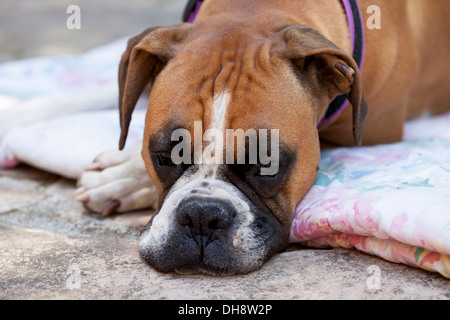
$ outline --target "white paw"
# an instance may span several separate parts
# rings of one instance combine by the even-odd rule
[[[135,147],[127,148],[122,151],[111,151],[103,153],[96,158],[93,163],[88,166],[80,178],[77,183],[78,188],[75,192],[75,199],[83,203],[87,209],[105,216],[115,212],[127,212],[146,208],[155,207],[157,200],[157,196],[155,188],[150,178],[147,173],[144,162],[141,156],[141,145]]]

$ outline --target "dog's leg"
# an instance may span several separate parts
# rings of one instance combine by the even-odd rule
[[[153,183],[147,173],[144,162],[141,156],[141,145],[129,148],[122,151],[112,151],[103,153],[97,157],[81,176],[77,183],[78,188],[75,192],[75,198],[84,204],[88,210],[104,215],[108,215],[113,212],[125,212],[152,207],[154,207],[157,201],[157,197]]]

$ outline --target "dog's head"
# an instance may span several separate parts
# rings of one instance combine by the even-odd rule
[[[295,208],[311,187],[316,179],[320,158],[317,125],[324,116],[328,105],[337,95],[346,94],[353,105],[353,127],[355,140],[359,143],[364,111],[361,105],[361,84],[359,71],[353,59],[316,32],[304,26],[285,26],[261,32],[250,26],[217,27],[218,20],[194,25],[184,24],[174,27],[149,29],[129,41],[128,49],[123,55],[119,72],[121,121],[122,131],[120,148],[124,147],[132,112],[141,93],[147,86],[151,86],[142,154],[149,174],[155,184],[160,195],[157,213],[143,231],[139,243],[140,255],[151,265],[164,272],[227,274],[243,274],[257,269],[274,254],[285,249],[289,240],[290,228]]]

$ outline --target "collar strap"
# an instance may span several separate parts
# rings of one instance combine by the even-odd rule
[[[353,55],[352,56],[359,68],[361,73],[363,67],[365,46],[365,38],[362,14],[357,0],[341,0],[345,10],[351,38]],[[335,98],[330,104],[323,120],[319,123],[319,127],[328,123],[341,113],[349,103],[349,102],[345,95],[342,95]],[[203,0],[189,0],[184,12],[183,17],[183,22],[193,23],[198,13],[203,2]]]
[[[183,16],[183,22],[193,23],[196,17],[203,2],[203,0],[189,0],[184,11]]]
[[[352,56],[359,68],[360,72],[362,72],[363,63],[364,63],[365,41],[364,29],[361,11],[357,0],[341,0],[343,4],[347,18],[353,49],[353,53]],[[338,116],[345,108],[349,103],[349,102],[345,95],[340,95],[331,102],[325,115],[323,120],[319,123],[318,127],[325,125]]]

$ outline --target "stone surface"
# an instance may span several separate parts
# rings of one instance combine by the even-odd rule
[[[248,275],[220,278],[204,276],[183,276],[159,273],[141,261],[137,252],[137,239],[140,229],[153,213],[146,211],[101,218],[89,214],[72,196],[75,182],[23,166],[13,170],[0,170],[0,299],[386,299],[450,299],[450,282],[441,276],[405,266],[395,264],[352,250],[315,250],[293,247],[287,252],[275,256],[260,270]],[[43,55],[79,53],[124,36],[140,33],[145,27],[178,23],[185,2],[178,0],[118,0],[102,1],[80,0],[1,0],[0,6],[0,61]],[[71,4],[79,4],[82,14],[82,29],[71,31],[66,28],[66,7]],[[379,273],[379,290],[374,281],[374,270]]]

